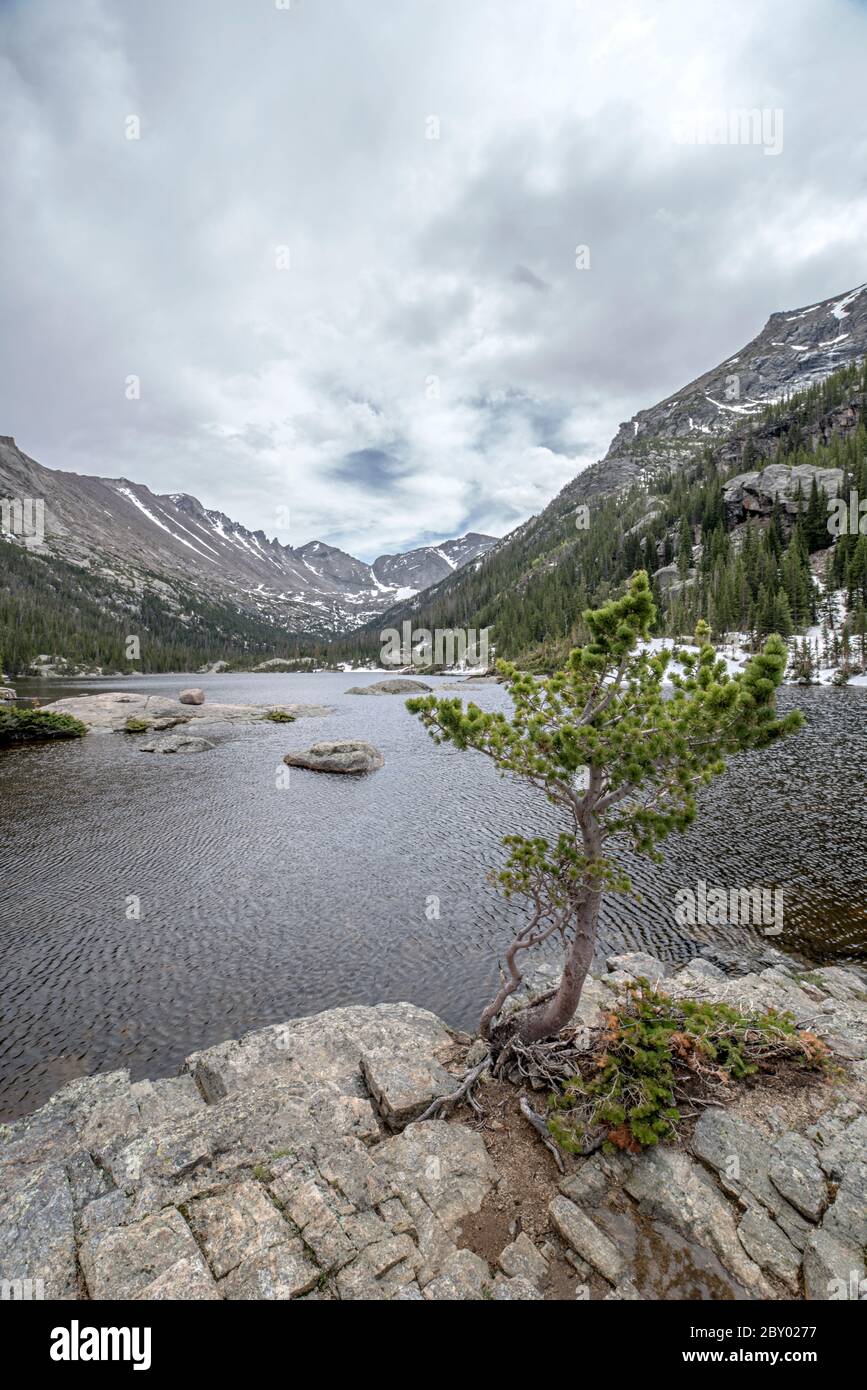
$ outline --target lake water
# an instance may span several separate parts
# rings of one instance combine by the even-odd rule
[[[196,676],[211,702],[322,703],[335,707],[331,717],[283,725],[223,726],[215,749],[199,755],[164,757],[139,753],[134,736],[93,733],[86,740],[0,752],[0,851],[4,868],[0,917],[0,1119],[28,1112],[71,1077],[128,1065],[134,1077],[172,1074],[188,1052],[256,1027],[341,1004],[407,1000],[436,1011],[451,1024],[472,1029],[497,983],[497,961],[522,915],[519,903],[505,903],[485,878],[500,862],[503,834],[552,827],[552,809],[534,792],[499,778],[483,756],[435,746],[398,697],[361,698],[343,692],[378,676],[321,674]],[[804,708],[807,728],[774,749],[742,757],[703,795],[699,820],[687,835],[669,840],[663,866],[628,863],[643,900],[610,899],[603,912],[599,954],[642,946],[673,962],[717,946],[746,959],[769,944],[756,928],[722,927],[703,937],[675,923],[675,890],[696,885],[783,887],[786,928],[771,944],[821,962],[866,957],[864,766],[867,756],[867,690],[788,689],[779,704]],[[288,786],[278,785],[282,754],[324,738],[365,738],[383,750],[385,768],[361,780],[292,770]],[[69,685],[16,682],[19,692],[59,695],[122,688],[174,696],[191,678],[162,676]],[[506,707],[504,689],[486,685],[471,694],[485,708]],[[140,920],[126,919],[129,896],[140,899]]]

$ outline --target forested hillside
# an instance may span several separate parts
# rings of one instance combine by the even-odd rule
[[[189,593],[181,610],[151,589],[137,596],[119,586],[113,593],[105,577],[55,559],[47,561],[10,542],[0,541],[0,668],[13,675],[24,673],[37,655],[46,654],[86,668],[100,667],[105,672],[191,670],[216,659],[247,665],[275,655],[295,654],[304,641],[299,638],[287,639],[277,627],[244,614],[229,604],[209,603]],[[141,658],[132,661],[127,654],[127,638],[139,637]]]
[[[682,635],[706,618],[717,640],[732,631],[749,634],[756,643],[773,630],[788,638],[823,620],[834,625],[835,613],[821,610],[822,592],[845,591],[848,620],[842,639],[865,645],[867,594],[867,536],[845,531],[835,539],[828,531],[829,495],[819,480],[833,476],[837,496],[867,498],[867,438],[864,365],[849,364],[820,383],[739,423],[729,436],[699,449],[686,461],[655,466],[642,481],[579,503],[581,474],[545,509],[487,554],[411,601],[397,605],[357,632],[330,642],[307,634],[287,635],[275,623],[190,591],[170,590],[151,574],[138,592],[101,574],[0,541],[0,655],[9,674],[20,674],[42,653],[106,671],[188,670],[218,659],[247,668],[271,657],[308,656],[314,664],[379,660],[382,630],[410,620],[415,628],[490,628],[497,654],[545,667],[585,637],[581,614],[615,594],[634,570],[644,567],[653,579],[660,634]],[[795,501],[780,499],[762,515],[740,514],[732,501],[731,479],[770,464],[803,471]],[[128,659],[127,638],[140,637],[140,659]]]
[[[737,426],[726,440],[704,448],[680,468],[660,467],[641,482],[575,507],[576,484],[569,484],[541,515],[517,530],[477,565],[429,590],[424,603],[394,606],[377,625],[329,647],[334,658],[376,657],[379,629],[410,619],[416,628],[490,627],[498,655],[546,665],[583,636],[582,610],[603,603],[639,567],[653,576],[660,631],[680,636],[705,617],[717,639],[732,629],[750,634],[758,641],[773,630],[787,637],[816,621],[819,590],[813,575],[847,591],[853,623],[862,628],[867,592],[867,536],[844,534],[835,542],[828,529],[828,495],[815,480],[798,498],[798,516],[775,504],[768,516],[741,521],[728,514],[725,484],[734,477],[773,463],[788,469],[841,470],[840,494],[848,499],[850,489],[867,499],[867,427],[865,423],[866,367],[852,363],[819,383]]]

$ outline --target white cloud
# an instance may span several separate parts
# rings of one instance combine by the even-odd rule
[[[863,281],[867,199],[861,67],[867,12],[846,0],[763,0],[738,10],[694,0],[528,5],[525,0],[304,1],[287,11],[223,0],[152,0],[145,6],[93,0],[71,7],[15,0],[0,11],[0,123],[4,152],[0,429],[46,465],[137,478],[158,491],[188,490],[251,526],[276,531],[278,508],[290,506],[294,544],[318,536],[366,556],[469,527],[501,533],[540,508],[578,470],[604,451],[619,422],[737,349],[774,309],[804,305]],[[772,160],[753,147],[686,147],[672,140],[672,115],[694,107],[777,107],[785,113],[784,151]],[[142,378],[141,401],[123,398],[128,373]],[[576,244],[591,246],[591,270],[575,270]],[[124,139],[128,115],[140,116],[141,140]],[[439,140],[425,139],[430,115],[439,119]]]

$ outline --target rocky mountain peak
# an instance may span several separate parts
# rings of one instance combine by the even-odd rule
[[[576,495],[592,496],[615,491],[638,478],[650,478],[658,466],[675,466],[693,456],[698,447],[722,440],[738,422],[760,415],[769,406],[820,381],[849,362],[862,359],[867,351],[867,283],[809,306],[772,313],[760,333],[745,346],[656,405],[640,411],[621,424],[604,458],[576,480]]]
[[[402,598],[440,580],[495,544],[495,537],[465,536],[403,554],[379,557],[372,565],[318,539],[294,549],[258,529],[253,531],[187,493],[158,494],[128,478],[101,478],[45,468],[19,450],[10,436],[0,437],[0,497],[34,497],[45,501],[45,539],[36,549],[46,560],[54,556],[106,576],[121,598],[125,587],[138,593],[156,581],[163,593],[181,585],[278,625],[285,631],[326,637],[354,630]]]

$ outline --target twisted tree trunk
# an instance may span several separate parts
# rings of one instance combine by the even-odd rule
[[[537,1004],[517,1013],[509,1020],[511,1033],[527,1043],[536,1042],[556,1036],[572,1019],[578,1006],[585,980],[592,964],[595,947],[597,922],[602,893],[597,887],[588,890],[584,901],[578,909],[573,935],[559,986],[554,995]]]
[[[515,945],[507,955],[511,978],[482,1017],[483,1036],[505,1040],[510,1036],[516,1036],[526,1043],[538,1042],[554,1037],[571,1022],[579,1003],[584,983],[593,961],[598,918],[602,895],[600,866],[603,833],[594,813],[599,797],[599,776],[593,768],[587,797],[581,803],[577,819],[588,867],[585,874],[581,897],[574,910],[572,933],[565,959],[563,972],[558,988],[536,1004],[517,1012],[499,1029],[492,1028],[492,1014],[499,1011],[507,996],[513,992],[521,981],[515,963]],[[520,949],[522,932],[515,944]]]

